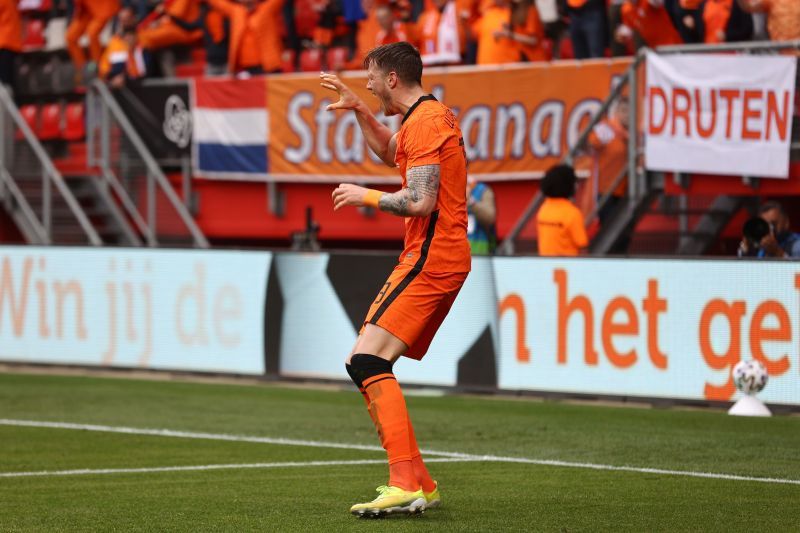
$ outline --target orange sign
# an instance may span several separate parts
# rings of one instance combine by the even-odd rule
[[[423,86],[456,113],[465,139],[470,174],[483,181],[539,178],[547,168],[561,160],[610,91],[614,76],[621,75],[630,64],[629,60],[602,60],[598,61],[531,64],[501,68],[461,67],[427,69],[423,75]],[[270,112],[269,177],[276,180],[297,181],[330,181],[397,182],[397,170],[385,167],[367,147],[353,112],[329,112],[324,108],[338,98],[336,94],[320,87],[317,75],[271,77],[267,85]],[[366,78],[363,72],[342,75],[342,79],[377,113],[377,101],[366,89]],[[401,116],[378,117],[394,130],[399,129]]]

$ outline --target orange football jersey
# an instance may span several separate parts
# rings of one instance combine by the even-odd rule
[[[440,165],[440,183],[435,211],[426,217],[405,217],[405,247],[399,262],[432,272],[469,272],[471,263],[470,247],[467,237],[467,219],[466,196],[467,172],[463,136],[453,113],[430,94],[421,98],[407,112],[397,136],[397,149],[395,159],[403,179],[403,188],[407,183],[407,169],[427,165]]]

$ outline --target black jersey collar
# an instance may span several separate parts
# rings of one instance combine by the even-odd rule
[[[431,94],[427,94],[419,98],[408,110],[402,120],[403,124],[410,117],[413,112],[422,102],[432,100],[436,101],[436,98]]]

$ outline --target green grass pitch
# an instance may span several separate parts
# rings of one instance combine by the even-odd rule
[[[717,411],[615,407],[529,400],[457,396],[407,398],[421,447],[433,451],[559,461],[689,472],[704,472],[783,480],[779,483],[747,479],[715,479],[663,473],[479,460],[436,462],[428,466],[442,488],[443,507],[415,517],[398,516],[379,520],[358,519],[347,512],[351,504],[372,499],[375,487],[386,482],[385,454],[379,450],[276,443],[268,439],[255,442],[13,425],[7,421],[25,420],[169,430],[376,446],[378,441],[357,391],[261,385],[218,384],[10,373],[0,375],[0,529],[0,531],[499,531],[800,531],[800,416],[784,416],[767,419],[742,419]],[[151,469],[209,465],[252,465],[205,470],[155,470]],[[53,471],[143,469],[139,471],[53,475]],[[314,462],[368,461],[363,464],[308,465]],[[7,474],[37,472],[49,475],[11,476]]]

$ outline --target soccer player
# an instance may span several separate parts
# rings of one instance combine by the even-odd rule
[[[375,117],[365,103],[334,75],[321,72],[321,86],[339,93],[339,101],[328,106],[328,110],[353,110],[369,146],[389,166],[398,168],[402,177],[402,190],[389,194],[346,183],[341,184],[331,193],[335,210],[348,206],[370,206],[405,218],[405,247],[395,268],[371,305],[356,343],[346,362],[347,371],[362,394],[388,457],[389,483],[377,489],[379,495],[373,501],[352,506],[351,513],[361,516],[380,516],[391,513],[416,513],[441,504],[438,485],[431,477],[423,463],[401,390],[392,371],[393,363],[402,355],[418,360],[424,356],[436,332],[446,316],[469,272],[471,260],[467,232],[466,188],[466,159],[461,131],[452,112],[421,87],[422,65],[419,52],[406,41],[376,47],[366,56],[367,88],[378,98],[383,114],[403,116],[401,129],[394,134]]]

